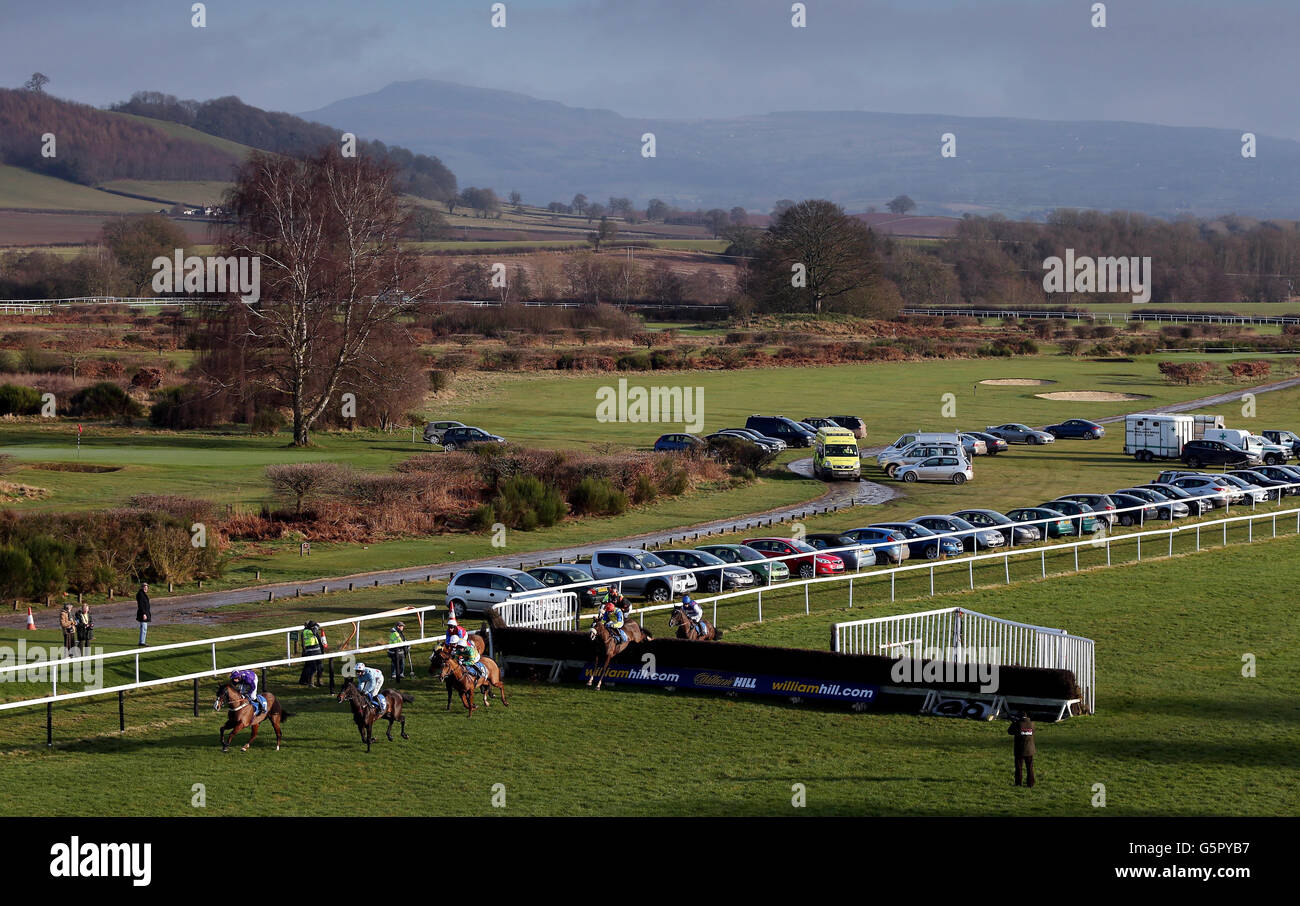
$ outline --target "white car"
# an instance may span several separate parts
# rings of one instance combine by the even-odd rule
[[[901,467],[896,471],[895,477],[905,482],[928,481],[950,482],[959,485],[973,478],[973,470],[964,457],[954,456],[934,456],[915,464]]]

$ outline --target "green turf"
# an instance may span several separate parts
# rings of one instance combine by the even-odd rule
[[[72,182],[40,174],[14,166],[0,165],[0,208],[8,208],[49,211],[98,211],[116,213],[140,213],[157,211],[158,203],[116,195]]]
[[[547,815],[1282,815],[1296,812],[1297,728],[1293,698],[1300,671],[1300,619],[1284,590],[1300,580],[1295,536],[1041,581],[1016,577],[1011,585],[894,602],[859,591],[853,611],[843,610],[843,595],[819,594],[810,617],[772,602],[764,624],[722,618],[733,641],[826,648],[833,621],[958,605],[995,615],[1065,629],[1097,640],[1098,714],[1039,727],[1038,788],[1020,791],[1010,786],[1010,747],[1003,724],[801,707],[778,701],[621,689],[598,692],[508,677],[509,708],[445,713],[443,692],[424,677],[410,684],[409,741],[379,741],[373,754],[363,753],[347,712],[330,698],[287,685],[289,675],[273,671],[270,686],[296,715],[286,722],[286,747],[277,754],[262,735],[250,753],[219,753],[208,684],[204,684],[201,717],[191,717],[189,685],[127,697],[128,732],[117,734],[114,699],[55,709],[55,749],[44,748],[43,711],[0,714],[7,742],[0,786],[3,814],[236,815],[325,814],[424,815],[451,796],[466,814]],[[155,627],[150,638],[160,641],[289,624],[310,613],[320,618],[429,601],[427,595],[407,586],[264,606],[231,608],[220,627]],[[100,639],[120,647],[132,641],[132,630],[103,630]],[[1258,677],[1241,676],[1242,654],[1257,657]],[[792,808],[792,785],[806,785],[806,809]],[[206,807],[192,806],[193,784],[204,784]],[[493,785],[504,784],[505,808],[492,807]],[[1106,786],[1106,808],[1091,806],[1098,782]],[[616,763],[618,783],[592,782]],[[49,643],[56,635],[46,630],[27,637]]]

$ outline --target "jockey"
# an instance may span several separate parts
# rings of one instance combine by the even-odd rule
[[[457,659],[468,671],[477,676],[482,676],[481,656],[474,645],[465,640],[460,640],[452,650]]]
[[[246,669],[233,671],[230,675],[229,681],[252,705],[255,716],[261,712],[261,700],[257,693],[258,678],[256,672]]]
[[[618,644],[622,644],[628,641],[627,636],[623,629],[624,623],[624,616],[622,611],[616,604],[614,600],[605,603],[601,617],[607,629]],[[622,598],[618,596],[620,603]]]
[[[379,695],[384,679],[382,672],[376,668],[368,667],[363,662],[357,662],[355,666],[356,685],[360,691],[366,695],[381,714],[386,710],[385,702]]]
[[[707,627],[703,619],[703,610],[700,604],[689,595],[683,597],[682,606],[684,613],[693,625],[696,632],[702,636],[707,635]]]
[[[447,621],[447,633],[444,643],[447,648],[456,649],[459,645],[467,643],[467,631],[457,623],[453,610]]]

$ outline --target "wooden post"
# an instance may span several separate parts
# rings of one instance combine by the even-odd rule
[[[124,702],[124,691],[119,689],[118,694],[119,728],[120,732],[125,732]]]
[[[47,734],[47,747],[52,747],[52,702],[47,702],[47,720],[46,724]]]
[[[193,714],[196,718],[199,714],[199,680],[196,676],[193,681]]]

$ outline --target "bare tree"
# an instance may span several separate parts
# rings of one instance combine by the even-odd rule
[[[432,279],[399,244],[406,218],[393,185],[393,169],[366,157],[344,158],[333,148],[304,160],[262,153],[249,156],[227,198],[234,218],[225,240],[233,254],[261,257],[261,301],[248,309],[246,328],[256,354],[251,378],[284,398],[293,413],[293,444],[307,446],[309,430],[331,403],[345,374],[370,357],[369,344],[378,327],[396,322],[431,291]]]
[[[323,462],[274,465],[266,467],[266,475],[276,493],[294,500],[296,513],[301,514],[303,504],[306,499],[341,487],[346,476],[345,470],[335,463]]]

